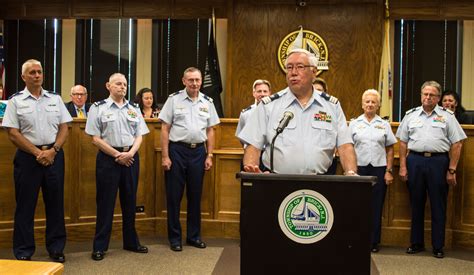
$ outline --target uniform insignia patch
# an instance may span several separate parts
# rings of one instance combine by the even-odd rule
[[[328,94],[324,92],[322,92],[321,95],[323,98],[330,102],[334,104],[337,104],[338,103],[338,99],[335,97]]]
[[[106,103],[106,100],[101,100],[103,101],[94,102],[94,105],[97,106],[101,105]]]
[[[202,112],[208,113],[209,112],[207,107],[199,107],[199,111]]]
[[[128,109],[127,114],[128,114],[130,118],[135,118],[137,117],[137,113],[136,111],[132,109]]]
[[[326,112],[320,111],[319,113],[315,113],[314,116],[314,121],[324,121],[330,123],[332,122],[332,116],[327,114]]]
[[[210,102],[213,103],[213,99],[207,95],[203,94],[203,97]]]
[[[433,122],[438,122],[445,123],[446,121],[446,119],[442,116],[436,116],[433,118]]]

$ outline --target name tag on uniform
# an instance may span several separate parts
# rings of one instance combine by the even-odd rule
[[[114,113],[104,113],[101,117],[101,121],[103,122],[107,122],[116,120],[116,117]]]

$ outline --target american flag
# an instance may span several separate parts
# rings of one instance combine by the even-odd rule
[[[6,95],[5,86],[5,76],[4,57],[4,49],[3,44],[4,46],[3,35],[3,28],[4,27],[0,28],[0,80],[1,78],[0,82],[2,85],[4,89],[3,90],[3,94],[1,98],[0,96],[0,100],[2,100],[4,99]]]

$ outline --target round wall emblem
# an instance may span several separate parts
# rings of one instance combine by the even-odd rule
[[[321,194],[313,190],[303,189],[294,192],[288,195],[282,202],[279,209],[278,216],[279,224],[281,229],[286,236],[297,243],[310,244],[319,241],[329,234],[334,221],[334,216],[332,208],[328,200]]]
[[[311,31],[301,29],[301,30],[292,32],[285,37],[281,42],[278,48],[277,56],[280,67],[285,72],[285,66],[284,66],[287,55],[293,48],[302,48],[307,50],[313,53],[317,57],[319,61],[317,67],[317,75],[321,74],[323,70],[328,70],[328,49],[326,44],[324,40],[317,34]]]

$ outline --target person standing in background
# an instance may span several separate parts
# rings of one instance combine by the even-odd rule
[[[87,94],[87,90],[84,86],[78,85],[72,87],[70,93],[71,97],[71,101],[65,104],[68,110],[72,117],[83,118],[87,118],[87,114],[91,105],[90,103],[86,103],[88,95]]]
[[[204,172],[211,169],[213,162],[214,136],[214,126],[220,122],[212,99],[200,91],[202,80],[202,75],[199,69],[191,67],[185,70],[182,79],[185,89],[175,92],[169,96],[160,113],[159,118],[162,122],[161,136],[162,156],[162,166],[165,172],[165,178],[167,205],[168,237],[171,251],[182,251],[182,236],[180,220],[180,205],[186,184],[187,208],[187,224],[186,243],[197,248],[205,248],[206,244],[201,240],[201,200]]]
[[[124,75],[119,73],[114,73],[110,77],[106,87],[110,94],[109,98],[95,103],[92,106],[87,120],[85,132],[92,137],[92,143],[99,148],[96,160],[96,192],[97,214],[96,228],[91,259],[98,261],[102,260],[109,246],[116,197],[119,190],[120,203],[122,210],[123,249],[139,253],[148,253],[148,248],[140,244],[135,227],[136,201],[139,173],[139,158],[138,151],[142,142],[142,136],[150,132],[137,106],[129,103],[125,98],[127,87],[127,81]]]
[[[456,168],[460,157],[463,140],[467,138],[451,110],[446,110],[437,105],[441,96],[441,85],[435,81],[426,81],[421,88],[421,106],[408,110],[399,126],[396,135],[400,140],[399,150],[400,166],[399,174],[402,180],[407,182],[410,198],[412,220],[411,225],[411,244],[405,253],[414,254],[425,250],[424,239],[424,213],[426,201],[426,192],[429,196],[431,208],[431,225],[432,253],[435,258],[444,258],[445,231],[447,200],[449,185],[456,186]]]
[[[252,94],[254,98],[254,104],[253,104],[246,108],[242,110],[241,114],[240,115],[235,135],[238,136],[239,132],[243,129],[246,123],[246,122],[252,113],[256,108],[256,107],[261,101],[263,97],[271,95],[271,86],[269,81],[261,79],[257,79],[259,80],[254,81],[253,86],[252,84],[253,90]]]
[[[149,88],[142,88],[137,94],[135,98],[134,102],[138,104],[142,114],[144,118],[157,118],[159,114],[160,110],[158,107],[157,103],[155,102],[154,97],[153,91]]]
[[[24,90],[12,95],[8,103],[2,124],[7,130],[9,138],[17,148],[14,160],[14,174],[16,207],[14,221],[13,244],[13,251],[17,260],[30,260],[35,251],[34,228],[34,216],[40,187],[42,191],[46,216],[46,248],[52,261],[65,262],[65,256],[63,252],[66,241],[66,234],[64,218],[64,154],[62,147],[68,135],[68,122],[73,121],[60,96],[49,92],[42,88],[43,80],[43,68],[39,61],[30,58],[22,66],[22,78],[26,86]]]
[[[364,113],[350,122],[349,127],[351,131],[357,158],[358,172],[360,176],[377,176],[377,183],[372,187],[372,243],[371,252],[378,252],[381,238],[381,224],[383,207],[387,186],[393,182],[393,167],[394,151],[393,146],[397,141],[392,131],[390,124],[376,114],[380,106],[380,95],[375,89],[369,89],[364,92],[362,96],[362,108]]]

